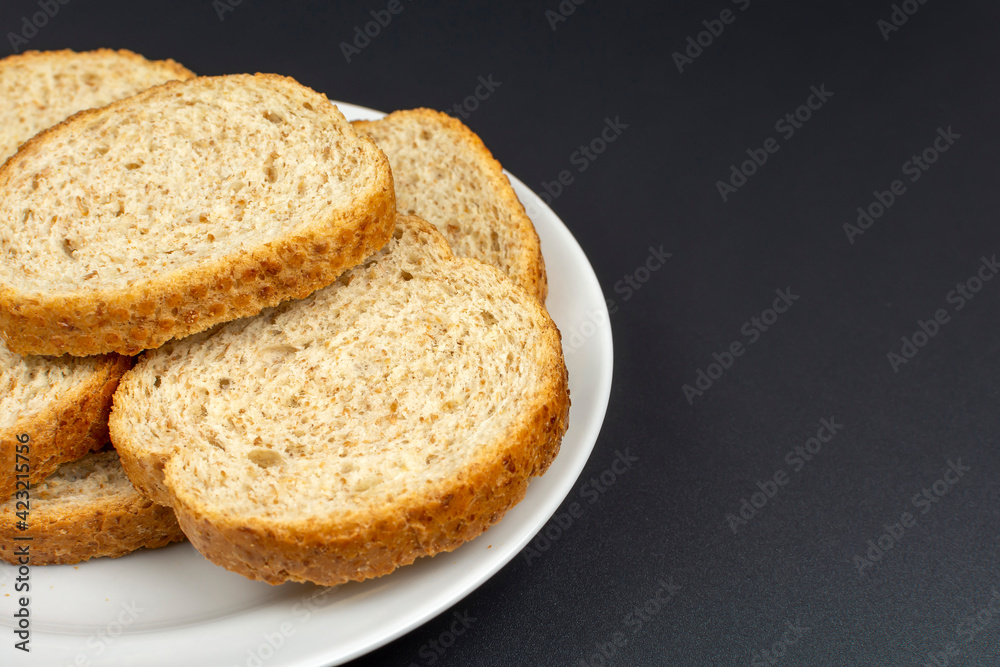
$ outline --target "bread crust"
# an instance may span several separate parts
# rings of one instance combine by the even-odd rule
[[[107,498],[96,498],[90,503],[74,503],[60,507],[57,500],[42,509],[33,504],[27,532],[17,530],[17,519],[12,500],[0,506],[0,560],[13,564],[19,563],[14,553],[15,538],[28,536],[32,538],[30,552],[30,565],[74,564],[98,557],[120,557],[141,548],[157,548],[185,539],[172,509],[154,504],[133,489],[128,489],[126,493]]]
[[[0,68],[12,65],[18,65],[35,60],[58,60],[64,58],[78,58],[82,56],[92,56],[96,57],[115,56],[140,64],[144,67],[155,65],[173,74],[180,81],[194,78],[196,74],[171,58],[164,60],[150,60],[128,49],[95,49],[91,51],[74,51],[70,49],[59,49],[54,51],[27,51],[0,59]]]
[[[123,65],[130,63],[138,70],[150,71],[157,70],[180,81],[195,78],[195,74],[172,59],[153,61],[131,51],[123,49],[117,50],[103,48],[91,51],[79,52],[67,49],[48,51],[32,50],[0,59],[0,80],[5,76],[5,70],[40,63],[58,66],[59,61],[101,60],[107,58],[117,58]],[[14,157],[17,146],[13,154],[0,157],[0,164]]]
[[[0,59],[0,69],[7,66],[21,64],[35,60],[56,60],[64,58],[77,58],[81,56],[117,56],[143,66],[155,65],[177,76],[179,81],[194,78],[195,74],[172,59],[151,61],[132,51],[125,49],[112,49],[103,48],[89,51],[79,52],[68,49],[45,51],[32,50]]]
[[[17,459],[16,448],[20,444],[16,437],[22,434],[29,435],[29,483],[33,486],[51,474],[63,463],[76,460],[106,444],[109,438],[108,419],[114,393],[122,376],[132,365],[133,359],[116,355],[109,355],[99,363],[98,369],[85,381],[79,383],[47,410],[18,421],[15,426],[0,431],[0,497],[9,497],[16,489],[15,465],[24,461]]]
[[[275,526],[263,521],[235,521],[190,497],[171,492],[171,499],[182,529],[194,546],[211,561],[239,574],[274,585],[287,581],[310,582],[330,586],[382,576],[421,557],[451,551],[486,531],[524,498],[530,478],[544,473],[556,456],[568,421],[569,399],[565,374],[552,370],[547,388],[538,398],[531,413],[492,456],[484,456],[462,479],[450,480],[422,497],[405,499],[372,515],[364,524],[339,524],[333,516],[326,522],[304,521],[294,525]],[[171,490],[171,471],[168,465],[166,483]]]
[[[370,197],[353,211],[336,211],[331,216],[301,227],[295,234],[267,242],[233,256],[137,281],[126,289],[104,289],[40,295],[22,294],[9,285],[0,286],[0,332],[13,352],[25,354],[86,356],[114,352],[131,356],[171,340],[209,329],[213,325],[256,314],[285,300],[302,298],[325,286],[381,248],[392,235],[396,200],[388,160],[369,137],[360,137],[373,147],[379,166],[376,179],[369,186]],[[44,151],[48,135],[85,122],[90,118],[140,101],[185,82],[172,81],[99,109],[86,110],[35,136],[21,147],[18,156]],[[14,157],[0,168],[0,189],[5,185]],[[257,74],[253,76],[284,82],[294,82],[292,78],[269,74]]]
[[[519,250],[511,268],[510,277],[538,299],[540,303],[545,303],[548,290],[546,271],[538,234],[503,170],[502,166],[494,157],[481,138],[462,122],[442,112],[427,108],[396,111],[379,120],[370,121],[358,120],[351,123],[357,128],[366,133],[374,130],[382,123],[414,118],[443,126],[467,152],[478,160],[484,174],[489,174],[493,188],[493,192],[500,200],[505,209],[510,212],[513,223],[513,230],[519,243]]]
[[[328,586],[385,575],[417,558],[451,550],[483,533],[524,497],[530,478],[545,472],[557,454],[568,423],[570,402],[567,373],[562,353],[560,333],[540,303],[533,299],[524,300],[544,324],[539,334],[546,364],[537,387],[523,408],[522,417],[479,454],[478,459],[457,478],[444,480],[433,488],[402,497],[365,515],[363,522],[339,516],[313,517],[293,522],[277,522],[259,518],[233,517],[184,490],[182,468],[170,452],[152,453],[133,440],[127,414],[139,414],[138,398],[119,391],[110,422],[112,439],[119,448],[126,473],[138,489],[156,501],[171,505],[187,538],[209,560],[249,578],[277,584],[287,581],[310,582]],[[429,223],[418,221],[421,232],[439,245],[444,257],[453,257],[443,237]],[[500,270],[471,259],[448,259],[448,263],[463,263],[496,275],[499,281],[510,282]]]
[[[33,516],[33,524],[28,533],[16,531],[11,512],[4,512],[0,520],[0,541],[12,545],[15,536],[32,535],[30,565],[73,564],[100,557],[118,558],[142,548],[156,549],[186,539],[171,509],[137,496],[132,502],[123,502],[90,511],[76,511],[56,517],[39,519]],[[5,548],[0,553],[0,559],[12,564],[18,564],[12,548]]]

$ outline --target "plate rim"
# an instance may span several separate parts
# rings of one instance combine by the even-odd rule
[[[602,375],[608,379],[598,387],[599,415],[590,421],[593,437],[587,437],[586,455],[565,486],[565,493],[558,493],[559,499],[549,511],[538,513],[536,517],[536,526],[524,534],[517,547],[509,549],[510,553],[496,562],[487,572],[481,575],[458,596],[445,596],[449,600],[442,605],[427,605],[434,607],[434,611],[419,613],[415,621],[403,625],[380,641],[363,650],[350,653],[322,665],[291,665],[287,667],[334,667],[361,657],[386,645],[430,621],[471,594],[505,567],[528,545],[547,524],[568,498],[591,456],[604,425],[613,381],[613,367],[614,357],[613,336],[607,304],[603,301],[603,326],[600,332],[607,336],[606,349],[602,349],[604,365],[601,369]],[[522,189],[534,200],[529,203],[522,201],[528,216],[532,218],[532,208],[549,215],[558,223],[558,231],[584,261],[589,279],[603,296],[603,291],[589,258],[578,241],[560,217],[532,190],[522,181],[508,171],[503,169],[515,190]],[[388,113],[355,104],[331,100],[334,104],[376,119],[384,117]],[[561,337],[566,335],[560,329]],[[538,520],[543,515],[545,520]],[[564,340],[564,356],[566,351]]]

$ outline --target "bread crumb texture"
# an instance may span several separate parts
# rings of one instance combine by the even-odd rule
[[[12,351],[24,354],[61,354],[134,353],[295,298],[301,298],[327,284],[382,246],[391,234],[394,218],[394,196],[388,162],[370,139],[359,137],[325,96],[277,75],[233,75],[167,83],[101,109],[86,111],[35,137],[0,169],[0,327]]]
[[[330,585],[382,575],[418,557],[452,549],[480,534],[523,497],[529,478],[543,473],[555,456],[567,424],[569,398],[558,330],[538,301],[495,269],[474,260],[455,259],[442,236],[423,220],[402,216],[387,247],[332,285],[306,298],[147,353],[121,383],[111,418],[111,434],[133,483],[154,500],[174,506],[187,537],[211,560],[244,575],[273,583],[292,580]]]
[[[30,491],[30,528],[28,532],[17,530],[16,501],[12,499],[0,504],[0,559],[10,563],[18,563],[14,552],[15,536],[31,535],[31,565],[39,565],[76,563],[96,557],[119,557],[143,547],[156,548],[185,538],[170,508],[156,505],[138,494],[123,471],[116,451],[108,450],[90,453],[80,460],[64,464]]]
[[[439,111],[422,108],[395,112],[378,121],[355,121],[355,127],[372,137],[388,157],[393,171],[398,210],[401,214],[416,215],[432,223],[445,236],[457,256],[477,259],[497,267],[544,303],[547,292],[546,274],[538,235],[501,166],[477,135],[461,122]]]
[[[109,355],[83,358],[26,356],[14,354],[0,340],[0,497],[7,497],[16,490],[15,465],[26,461],[17,458],[17,446],[28,444],[29,481],[33,486],[55,471],[61,463],[75,460],[108,442],[108,420],[113,394],[121,377],[131,365],[131,359],[117,355]],[[27,443],[18,442],[18,437],[27,435]]]
[[[172,80],[184,80],[194,77],[193,73],[172,60],[150,61],[130,51],[103,49],[79,53],[67,50],[42,52],[30,51],[0,60],[0,163],[15,153],[19,146],[39,132],[57,124],[79,111],[103,106]]]

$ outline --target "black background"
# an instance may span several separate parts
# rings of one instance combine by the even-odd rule
[[[989,281],[960,309],[947,296],[1000,249],[997,227],[999,6],[990,2],[907,1],[916,12],[886,38],[877,23],[893,15],[892,3],[709,1],[641,4],[588,0],[552,26],[560,2],[411,2],[349,63],[341,49],[386,1],[275,3],[247,0],[220,16],[212,2],[70,2],[28,42],[28,49],[126,47],[152,58],[172,57],[202,75],[262,71],[286,74],[334,98],[385,110],[425,106],[447,110],[475,92],[478,76],[491,77],[501,85],[465,120],[506,167],[538,192],[568,169],[575,180],[551,203],[587,253],[614,308],[615,374],[609,413],[590,462],[568,501],[581,502],[584,513],[532,558],[521,556],[449,612],[353,664],[360,665],[448,665],[924,665],[941,652],[952,665],[997,665],[1000,592],[997,478],[1000,280]],[[724,202],[716,185],[771,136],[781,147]],[[898,178],[907,189],[853,244],[843,228]],[[682,389],[736,340],[746,348],[704,393],[688,401]],[[673,56],[725,9],[736,18],[680,72]],[[907,362],[894,368],[887,358],[941,308],[950,318]],[[571,156],[617,117],[628,128],[581,172]],[[940,127],[960,136],[914,183],[902,165],[932,145]],[[742,328],[771,305],[779,288],[800,298],[752,343]],[[785,457],[815,434],[823,417],[844,427],[798,470]],[[813,85],[833,94],[790,138],[774,124],[806,102]],[[746,523],[726,520],[776,474],[786,481]],[[639,460],[594,499],[587,480],[605,473],[625,448]],[[38,9],[36,0],[2,0],[0,30],[5,35]],[[454,611],[477,619],[441,656],[430,647],[450,628]],[[968,468],[953,486],[940,481],[934,503],[913,500],[944,477],[949,461]],[[888,529],[897,533],[891,548],[859,573],[859,561]],[[673,255],[658,272],[635,272],[660,245]],[[664,582],[679,588],[665,605],[654,601]],[[906,511],[916,520],[901,536],[894,525]],[[638,290],[626,290],[625,277],[648,277]],[[625,643],[604,659],[616,634]],[[649,602],[649,616],[627,616]]]

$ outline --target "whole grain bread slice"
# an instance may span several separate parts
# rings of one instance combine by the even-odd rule
[[[0,497],[8,496],[15,491],[15,465],[29,471],[23,480],[35,485],[57,469],[60,464],[80,458],[107,441],[107,420],[113,392],[130,361],[116,355],[83,359],[26,357],[15,354],[0,340]],[[130,51],[102,50],[78,53],[72,51],[28,52],[0,60],[0,163],[16,152],[18,146],[37,133],[84,109],[101,106],[171,80],[187,80],[195,75],[173,61],[150,61]],[[17,447],[28,455],[17,458]]]
[[[108,442],[108,420],[113,394],[121,377],[133,362],[130,358],[117,355],[107,355],[82,358],[26,356],[14,354],[0,340],[0,497],[7,497],[14,492],[18,481],[35,484],[54,472],[63,463],[73,461]]]
[[[103,106],[172,80],[186,80],[194,77],[193,73],[172,60],[151,61],[130,51],[102,49],[88,52],[60,51],[30,51],[0,60],[0,164],[15,153],[19,146],[39,132],[59,123],[79,111]]]
[[[84,111],[31,139],[0,170],[0,330],[12,350],[22,354],[132,354],[261,310],[292,298],[301,298],[326,285],[384,245],[394,226],[394,196],[389,162],[370,139],[360,137],[327,98],[286,77],[259,74],[200,78],[168,83],[98,109]]]
[[[141,548],[157,548],[185,538],[172,511],[141,496],[130,483],[114,449],[89,454],[77,461],[63,464],[51,475],[20,497],[30,505],[26,528],[19,528],[18,512],[23,508],[16,495],[0,505],[0,559],[10,563],[19,563],[15,545],[30,544],[30,565],[72,564],[98,557],[119,557]],[[30,542],[16,539],[30,537]]]
[[[544,303],[547,292],[546,274],[538,235],[501,166],[477,135],[461,122],[443,113],[423,108],[395,112],[377,121],[353,121],[356,128],[372,137],[388,157],[392,168],[399,213],[419,216],[432,223],[444,234],[457,256],[474,258],[497,267]]]
[[[493,267],[471,259],[455,259],[443,237],[426,221],[400,216],[393,238],[376,256],[311,296],[146,353],[119,386],[110,422],[112,439],[132,482],[153,501],[172,506],[188,539],[210,560],[242,575],[267,582],[306,581],[329,585],[383,575],[422,556],[450,550],[482,533],[523,497],[530,477],[542,474],[554,458],[567,425],[569,401],[566,372],[558,330],[540,303]]]

